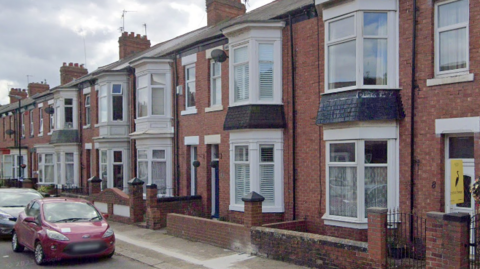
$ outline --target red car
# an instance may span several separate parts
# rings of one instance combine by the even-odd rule
[[[45,198],[33,200],[27,205],[24,212],[20,213],[14,228],[12,239],[12,248],[14,252],[21,252],[26,248],[34,251],[35,257],[35,262],[39,265],[52,261],[63,259],[83,257],[112,257],[115,250],[115,239],[114,232],[105,219],[106,215],[104,216],[88,201],[82,199],[62,198]]]

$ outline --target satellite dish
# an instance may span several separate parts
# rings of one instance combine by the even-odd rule
[[[216,49],[212,51],[211,54],[212,59],[216,62],[220,62],[221,63],[225,62],[228,57],[225,52],[225,51],[218,49]]]

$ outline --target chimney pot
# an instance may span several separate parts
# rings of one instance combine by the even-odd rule
[[[78,67],[79,66],[77,62],[76,64],[75,62],[74,67]]]
[[[73,63],[71,61],[68,66],[73,66]]]
[[[63,66],[66,66],[66,62],[63,62]]]

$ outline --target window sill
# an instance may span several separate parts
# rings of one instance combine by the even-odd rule
[[[48,135],[52,135],[53,131],[52,131],[48,133],[46,134]]]
[[[90,129],[91,126],[89,125],[91,124],[83,126],[83,129]]]
[[[205,108],[205,112],[208,112],[206,113],[211,112],[221,111],[223,110],[223,106],[221,105],[218,105],[214,106]]]
[[[434,86],[450,84],[475,81],[474,80],[474,75],[473,73],[470,73],[466,74],[460,74],[443,77],[439,77],[430,79],[427,79],[427,86]]]
[[[38,137],[42,137],[43,135],[43,133],[40,133],[39,132]]]
[[[368,229],[368,222],[364,221],[361,221],[357,219],[341,217],[332,216],[328,216],[326,213],[322,218],[324,220],[324,224],[330,226],[358,229]]]
[[[182,117],[184,115],[188,115],[197,114],[197,110],[195,107],[194,109],[190,109],[182,111],[181,112]]]
[[[262,213],[284,213],[284,209],[283,207],[275,206],[263,206],[262,209]],[[244,206],[242,205],[230,205],[229,208],[230,211],[233,211],[244,212]]]

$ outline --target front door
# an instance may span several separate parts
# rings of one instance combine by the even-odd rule
[[[470,192],[470,187],[475,178],[473,151],[473,136],[451,136],[447,138],[446,145],[446,167],[445,180],[446,200],[446,213],[467,213],[473,216],[475,211],[475,204],[472,196]],[[451,175],[452,168],[451,166],[452,160],[461,160],[463,163],[463,186],[464,202],[456,204],[451,202],[451,186],[457,182],[457,177]],[[453,179],[456,182],[452,182]]]
[[[212,178],[212,187],[211,185],[212,193],[212,217],[215,218],[219,218],[219,162],[218,145],[212,145]]]

